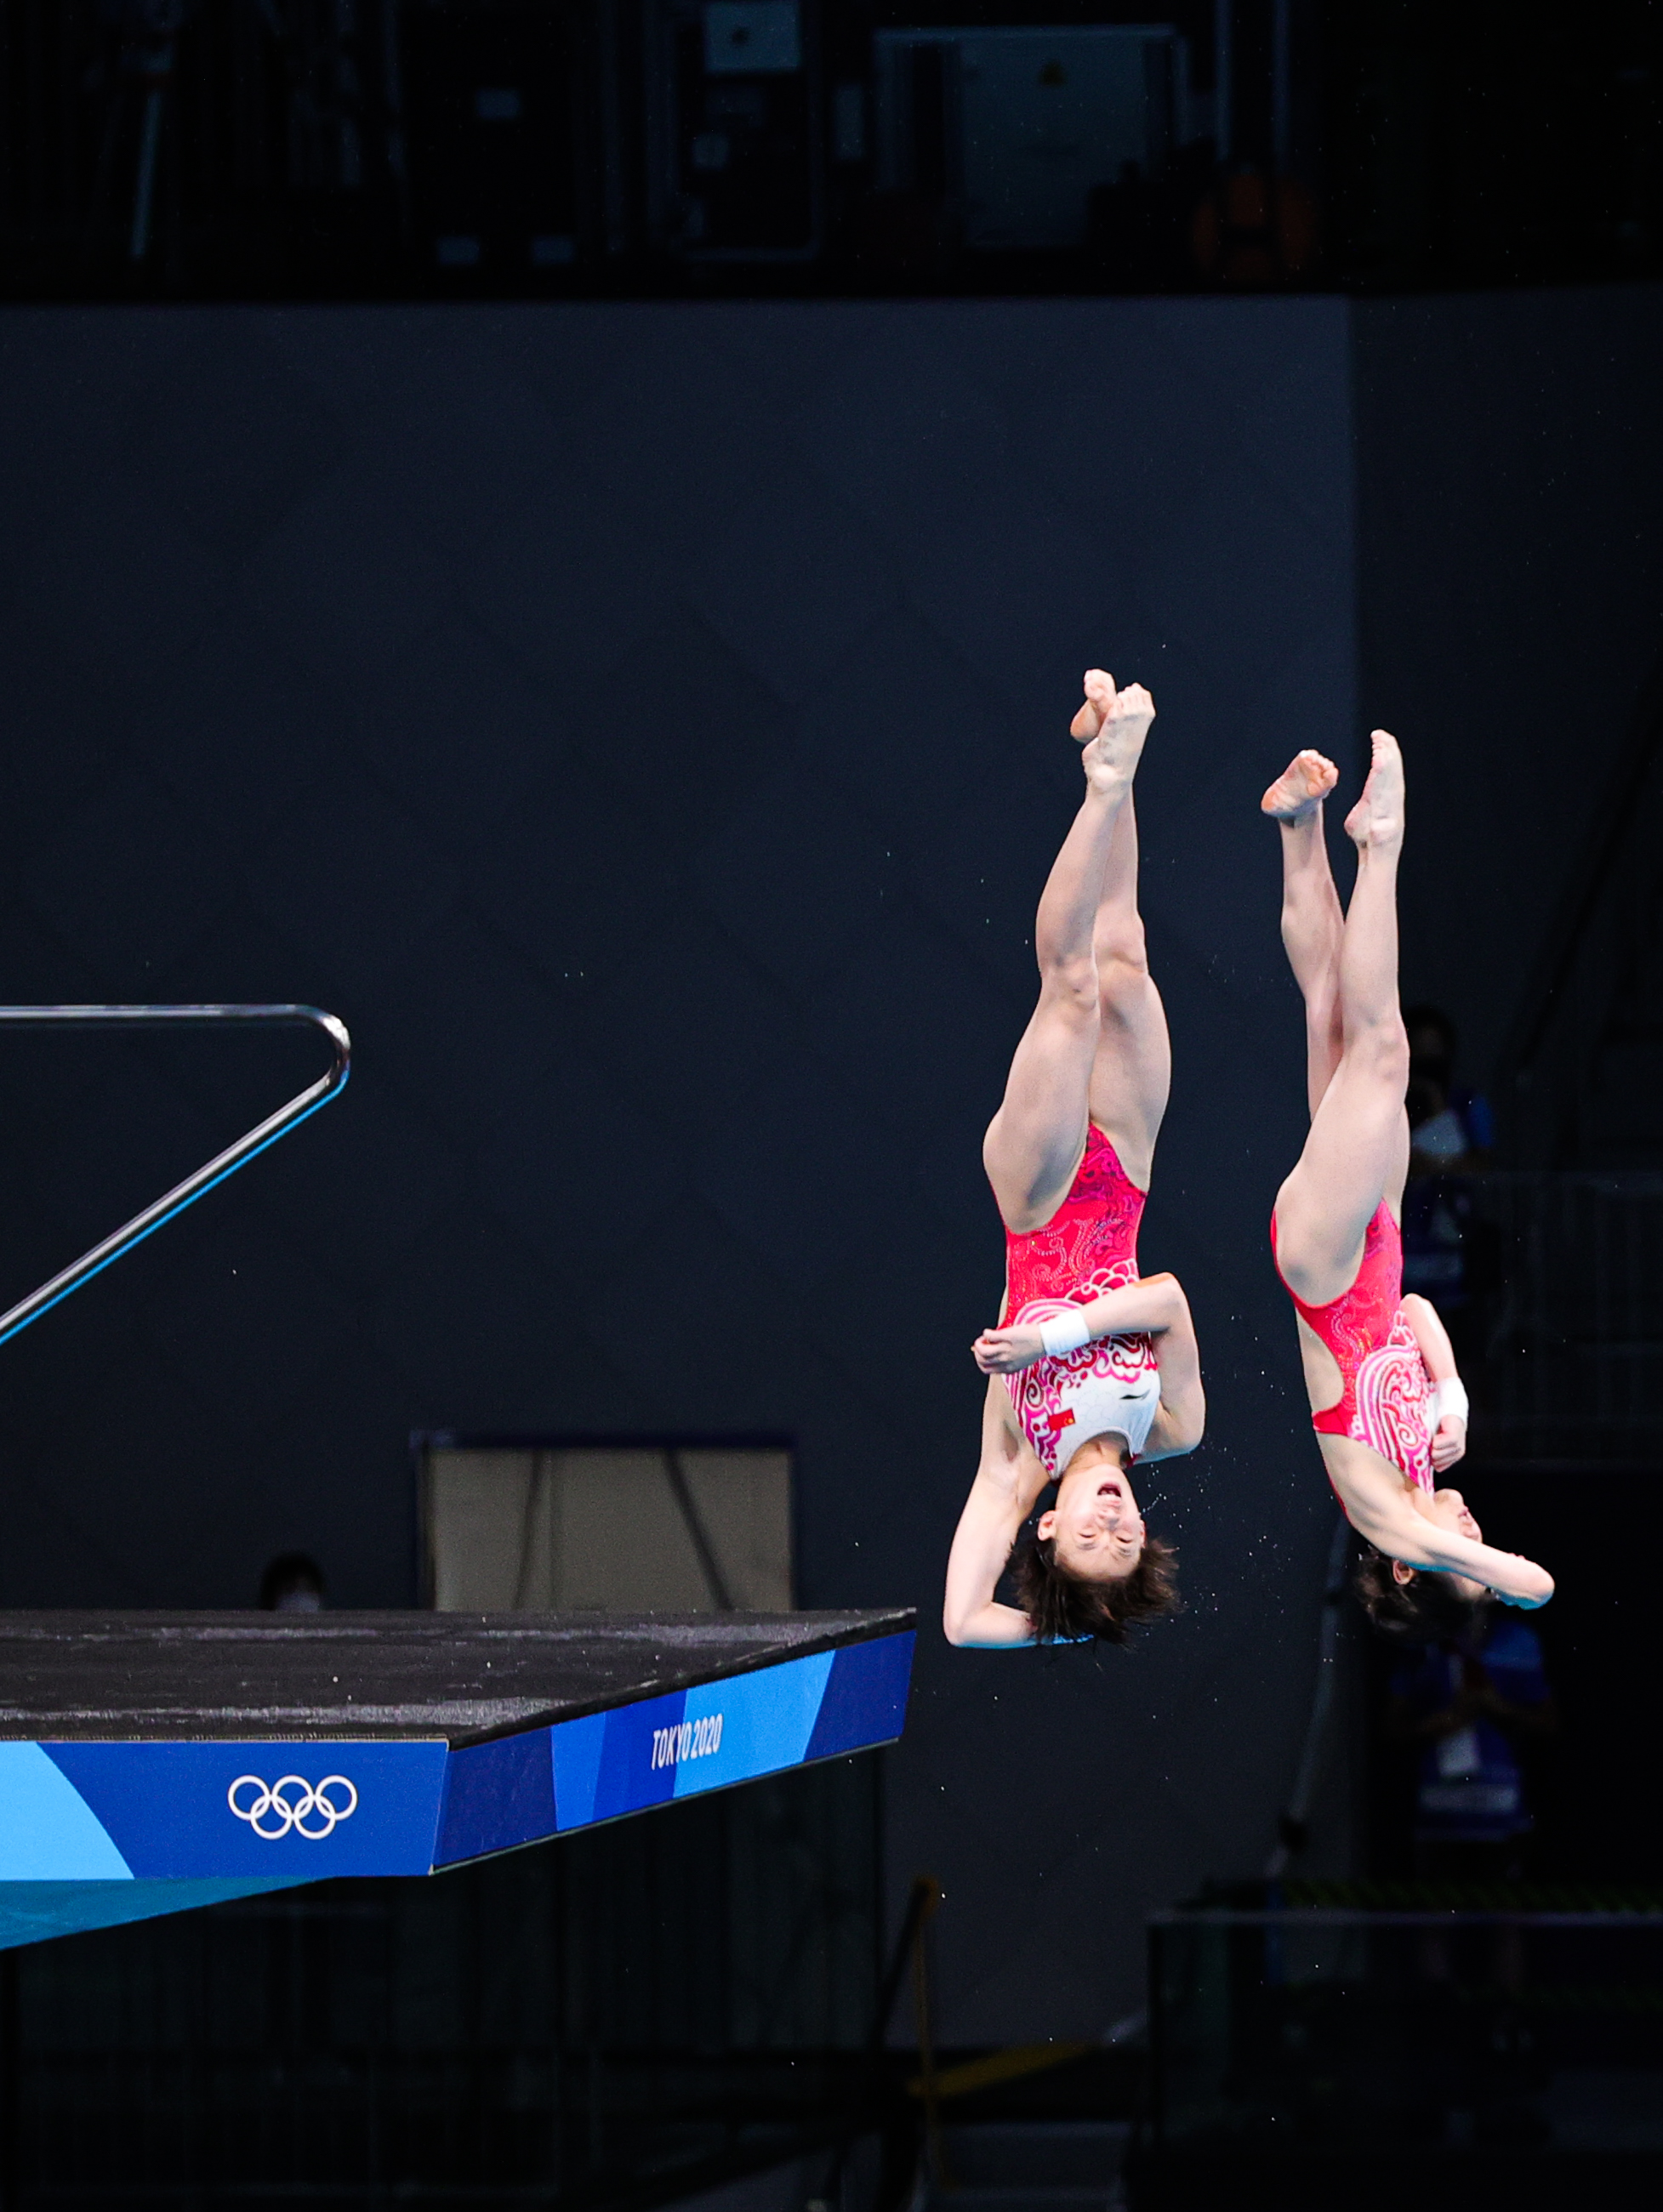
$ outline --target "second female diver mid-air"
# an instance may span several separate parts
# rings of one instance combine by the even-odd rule
[[[1423,1641],[1471,1637],[1474,1613],[1495,1596],[1526,1608],[1545,1604],[1555,1585],[1538,1565],[1489,1546],[1459,1491],[1439,1480],[1465,1454],[1468,1405],[1447,1334],[1428,1299],[1402,1293],[1401,1209],[1410,1146],[1405,1103],[1410,1051],[1399,1005],[1396,883],[1405,822],[1405,774],[1396,738],[1376,729],[1366,787],[1344,823],[1357,855],[1356,884],[1343,912],[1331,872],[1323,828],[1323,804],[1337,781],[1335,765],[1316,751],[1302,751],[1264,795],[1262,811],[1280,824],[1283,867],[1282,940],[1305,1005],[1310,1128],[1299,1161],[1277,1193],[1270,1227],[1277,1269],[1295,1307],[1301,1357],[1319,1447],[1341,1508],[1368,1547],[1355,1578],[1358,1595],[1377,1626]]]

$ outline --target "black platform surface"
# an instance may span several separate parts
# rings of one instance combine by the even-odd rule
[[[454,1749],[912,1629],[910,1610],[624,1617],[583,1613],[0,1612],[0,1740],[229,1740],[310,1735],[444,1740]]]

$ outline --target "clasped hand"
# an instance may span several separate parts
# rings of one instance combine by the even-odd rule
[[[1039,1330],[1036,1328],[985,1329],[972,1346],[972,1355],[979,1370],[987,1375],[1014,1373],[1022,1370],[1043,1356],[1044,1347]]]
[[[1464,1456],[1466,1447],[1466,1423],[1455,1415],[1446,1415],[1441,1420],[1431,1443],[1430,1452],[1431,1464],[1435,1473],[1443,1474]]]

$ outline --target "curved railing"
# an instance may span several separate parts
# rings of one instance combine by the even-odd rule
[[[0,1030],[33,1028],[121,1029],[228,1026],[314,1027],[331,1042],[331,1069],[266,1119],[0,1316],[0,1345],[5,1342],[314,1112],[344,1086],[350,1072],[350,1044],[347,1030],[338,1017],[300,1005],[0,1007]]]

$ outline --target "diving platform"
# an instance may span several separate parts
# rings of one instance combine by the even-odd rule
[[[625,1616],[574,1613],[0,1612],[0,1948],[336,1876],[422,1875],[703,1793],[892,1741],[904,1725],[914,1638],[911,1611]]]

